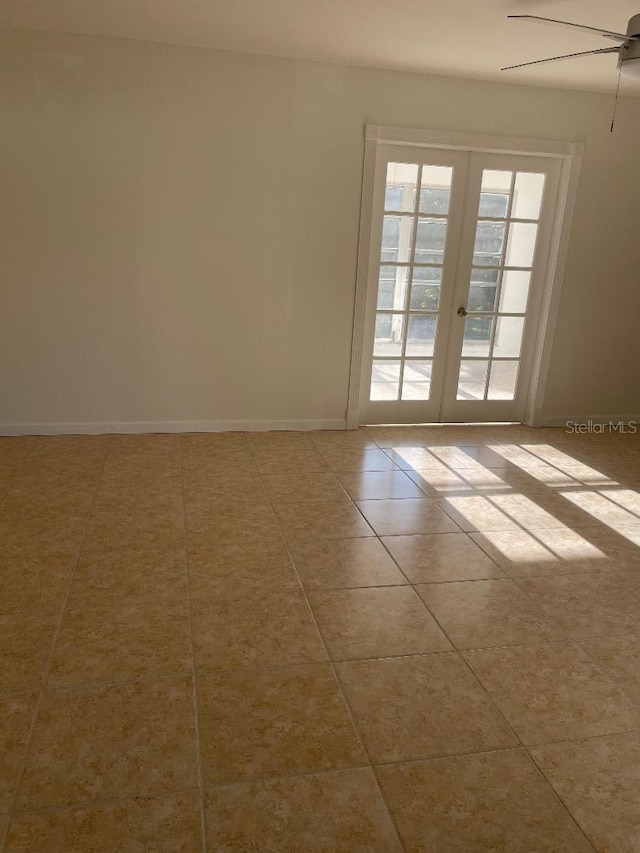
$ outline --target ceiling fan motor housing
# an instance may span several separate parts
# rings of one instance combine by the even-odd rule
[[[624,76],[640,79],[640,39],[635,39],[627,42],[620,48],[619,57],[621,72]],[[640,14],[636,14],[628,21],[627,36],[640,36]]]

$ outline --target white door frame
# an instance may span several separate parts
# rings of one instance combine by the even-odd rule
[[[355,429],[359,424],[359,404],[361,391],[363,350],[366,327],[368,287],[371,250],[371,230],[377,153],[386,145],[455,150],[496,154],[520,154],[554,158],[561,161],[559,188],[554,213],[554,224],[542,287],[539,321],[540,332],[532,360],[531,376],[523,420],[527,425],[536,426],[542,424],[542,409],[547,381],[556,322],[581,163],[585,147],[583,143],[496,136],[367,125],[365,129],[365,142],[363,179],[349,393],[346,417],[347,429]]]

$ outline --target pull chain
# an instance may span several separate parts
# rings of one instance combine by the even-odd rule
[[[621,61],[618,64],[618,77],[615,96],[613,113],[612,118],[610,132],[613,133],[614,126],[616,115],[619,94],[621,79]]]

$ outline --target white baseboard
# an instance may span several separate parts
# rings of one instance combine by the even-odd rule
[[[7,436],[33,435],[126,434],[157,433],[218,432],[231,431],[299,431],[322,430],[346,430],[346,419],[334,419],[270,421],[264,420],[220,421],[127,422],[103,423],[42,423],[20,424],[0,424],[0,435]]]
[[[596,425],[607,424],[617,424],[621,423],[628,424],[638,424],[638,428],[640,433],[640,414],[631,415],[627,414],[623,415],[590,415],[551,417],[543,417],[539,425],[549,427],[565,427],[568,423],[577,424],[592,424]]]
[[[276,420],[208,421],[134,422],[46,423],[0,424],[0,436],[41,435],[127,434],[245,431],[250,432],[279,431],[343,430],[354,427],[347,423],[347,418],[334,419]],[[540,418],[535,425],[549,427],[565,427],[568,422],[576,424],[636,424],[640,434],[640,414],[628,415],[557,416]]]

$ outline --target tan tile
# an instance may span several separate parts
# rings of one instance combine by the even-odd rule
[[[490,851],[535,851],[539,853],[588,853],[592,848],[528,756],[521,750],[507,750],[482,754],[458,756],[383,767],[376,770],[406,851],[413,853],[437,851],[458,851],[466,853],[486,853]]]
[[[301,504],[277,504],[275,509],[286,539],[296,541],[318,539],[335,539],[372,536],[373,532],[358,510],[346,497],[343,501],[305,503]]]
[[[573,516],[580,517],[581,523],[586,524],[602,523],[614,527],[618,525],[637,524],[640,520],[634,507],[634,500],[625,500],[624,495],[633,495],[633,492],[622,490],[609,491],[603,488],[600,492],[581,488],[574,490],[563,490],[562,494],[553,496],[553,500],[557,502],[563,502],[558,514],[566,512]],[[540,502],[551,501],[551,497],[544,497]],[[610,499],[609,495],[613,498],[618,496],[618,500]]]
[[[189,671],[192,666],[187,603],[152,602],[136,600],[120,600],[106,606],[77,610],[67,609],[63,617],[54,650],[48,682],[49,687],[60,687],[95,682],[106,682],[139,677],[168,675]]]
[[[372,436],[371,428],[365,427],[352,430],[334,430],[314,431],[309,434],[314,446],[320,450],[335,448],[340,449],[361,450],[369,447],[373,448],[377,448],[377,444]]]
[[[491,469],[497,469],[514,468],[513,463],[499,452],[501,447],[482,444],[478,445],[460,447],[459,449],[464,455],[462,460],[469,460],[468,465],[472,459],[483,467]]]
[[[182,454],[182,471],[185,478],[191,480],[201,480],[205,478],[212,478],[235,475],[242,476],[255,475],[259,472],[252,454],[248,448],[238,450],[217,450],[198,453]]]
[[[189,545],[228,544],[238,542],[282,543],[282,535],[275,514],[268,504],[255,504],[233,503],[207,508],[189,509],[186,516]]]
[[[0,615],[0,693],[32,690],[40,687],[45,670],[59,614],[14,612]]]
[[[348,448],[328,447],[322,447],[321,452],[323,457],[334,471],[348,472],[363,471],[389,471],[398,470],[398,467],[388,454],[379,448],[371,447]]]
[[[549,577],[519,579],[519,584],[532,599],[560,624],[567,633],[576,638],[631,633],[637,630],[640,623],[640,600],[634,597],[624,574],[606,573],[577,574]]]
[[[327,853],[351,853],[355,851],[379,851],[383,853],[400,853],[401,848],[371,770],[365,768],[245,784],[213,790],[206,792],[206,808],[210,849],[218,851],[238,851],[259,850],[263,853],[298,853],[303,850]]]
[[[582,485],[577,480],[564,470],[551,466],[543,465],[522,469],[515,467],[509,463],[509,467],[501,470],[500,475],[513,490],[525,494],[547,494],[551,490]]]
[[[356,538],[302,541],[291,544],[291,553],[299,575],[304,586],[308,589],[325,589],[393,585],[406,583],[406,579],[402,574],[379,541],[374,538]]]
[[[412,445],[401,445],[386,448],[386,453],[393,461],[398,468],[404,471],[422,470],[423,471],[436,470],[441,471],[445,464],[436,456],[432,450],[418,444]]]
[[[223,504],[241,504],[268,503],[269,499],[261,478],[257,473],[249,472],[237,472],[212,475],[199,469],[184,475],[184,489],[185,505],[188,510],[219,506]]]
[[[445,533],[443,534],[394,536],[383,538],[383,542],[408,578],[413,583],[441,582],[505,577],[505,573],[464,533]]]
[[[554,620],[546,616],[512,580],[505,579],[418,585],[416,589],[451,640],[457,648],[477,648],[543,642],[561,639],[564,635]]]
[[[640,494],[637,490],[620,488],[610,489],[608,488],[599,490],[599,495],[636,516],[635,522],[630,523],[640,523]],[[599,514],[598,517],[604,521],[604,516]]]
[[[102,482],[109,481],[122,481],[128,479],[136,478],[143,480],[163,477],[169,479],[179,477],[181,468],[179,455],[166,455],[150,454],[144,455],[116,454],[109,454],[105,459],[101,475]]]
[[[491,442],[494,451],[515,466],[525,469],[549,464],[548,461],[529,451],[520,446],[520,441],[516,438],[512,439],[512,442],[505,436],[501,442]]]
[[[507,493],[492,494],[488,498],[495,507],[517,523],[519,527],[534,531],[541,528],[546,529],[556,528],[563,530],[567,528],[578,527],[588,523],[581,511],[579,519],[575,508],[567,503],[562,495],[554,494],[535,494],[531,495]]]
[[[184,792],[162,796],[120,800],[92,805],[14,814],[6,848],[7,853],[40,853],[44,849],[49,853],[88,853],[96,851],[129,851],[139,853],[152,850],[156,853],[195,853],[202,850],[202,835],[199,796],[197,792]]]
[[[91,514],[83,544],[83,551],[112,551],[150,547],[170,547],[185,543],[184,520],[182,511],[163,509],[145,511],[95,512]]]
[[[443,439],[444,431],[443,427],[439,425],[427,426],[408,426],[403,425],[394,427],[372,426],[362,428],[379,446],[384,448],[420,446],[428,446],[441,443],[451,444],[450,439]],[[451,428],[447,426],[447,435],[451,435]]]
[[[43,556],[24,554],[18,549],[10,553],[0,553],[0,612],[19,610],[34,610],[59,613],[61,609],[77,557],[68,555],[56,556]]]
[[[50,513],[60,515],[84,515],[91,509],[95,496],[98,482],[97,477],[75,477],[63,471],[55,473],[34,474],[17,476],[12,480],[8,488],[2,505],[4,511],[25,514]]]
[[[322,473],[305,473],[273,474],[263,475],[263,481],[269,497],[276,503],[294,503],[332,501],[332,500],[345,501],[345,492],[335,475],[329,472]]]
[[[181,512],[184,508],[183,504],[182,479],[179,473],[163,474],[142,474],[124,469],[121,473],[99,480],[95,503],[92,510],[101,513],[113,513],[122,515],[151,514],[167,512]]]
[[[337,665],[339,675],[373,761],[379,763],[503,747],[515,745],[516,740],[463,662],[453,653],[368,661],[345,662]]]
[[[228,450],[241,450],[247,447],[247,434],[240,431],[226,432],[182,433],[179,435],[181,450],[183,454],[193,451]]]
[[[81,436],[61,435],[40,437],[29,454],[25,468],[44,470],[60,470],[80,472],[99,471],[103,464],[106,452],[104,436]]]
[[[194,709],[191,678],[181,677],[68,691],[50,691],[45,696],[34,727],[27,768],[20,787],[18,806],[24,810],[77,802],[151,794],[197,786]]]
[[[37,693],[4,696],[0,694],[0,814],[9,812],[12,803],[14,792],[24,766],[29,735],[37,698]]]
[[[185,601],[187,593],[186,553],[183,547],[154,549],[129,549],[104,553],[96,552],[85,552],[81,554],[74,576],[68,606],[73,609],[99,607],[113,603],[137,600],[169,600],[175,602]]]
[[[202,674],[197,678],[204,780],[206,785],[362,766],[366,761],[331,669],[327,663],[266,670],[243,670]]]
[[[591,541],[607,553],[611,559],[619,558],[630,564],[632,563],[636,569],[640,569],[640,524],[632,525],[616,525],[614,529],[601,525],[597,527],[581,528],[580,532],[584,535],[588,535]]]
[[[25,555],[77,555],[83,538],[87,522],[86,515],[66,514],[36,509],[29,512],[14,513],[0,509],[0,548],[5,554],[16,552]]]
[[[605,853],[636,853],[640,846],[640,733],[629,733],[536,747],[532,752],[534,759],[598,851]]]
[[[278,431],[250,432],[246,433],[246,440],[248,445],[253,451],[258,453],[262,451],[279,450],[284,451],[297,450],[312,451],[316,449],[313,440],[314,433],[284,430]]]
[[[327,463],[315,448],[305,449],[285,448],[277,449],[254,449],[255,464],[261,474],[307,473],[316,473],[330,471]]]
[[[108,438],[104,435],[60,434],[62,435],[43,436],[37,437],[30,455],[32,459],[41,457],[52,458],[59,458],[70,457],[74,459],[97,456],[101,457],[105,455]]]
[[[190,593],[192,598],[236,598],[252,593],[265,593],[271,591],[298,591],[300,587],[291,559],[283,545],[254,542],[217,545],[190,546],[188,550],[189,563]]]
[[[301,592],[258,592],[239,598],[216,600],[193,600],[192,605],[194,650],[197,666],[203,668],[233,668],[243,666],[281,665],[326,660],[326,653],[304,597]]]
[[[473,540],[512,577],[530,577],[567,574],[604,570],[610,570],[615,565],[605,551],[593,543],[583,527],[579,532],[567,528],[563,530],[548,529],[501,531],[469,534]]]
[[[613,636],[587,639],[581,640],[580,645],[621,688],[630,697],[636,702],[640,702],[640,636],[636,635],[626,636]]]
[[[372,471],[338,472],[336,475],[349,495],[354,500],[417,498],[424,498],[424,493],[403,471],[390,471]]]
[[[453,648],[410,586],[335,590],[309,593],[310,602],[333,661],[392,656],[447,651]]]
[[[471,495],[464,495],[439,500],[438,504],[459,526],[464,532],[521,530],[520,524],[510,515],[493,502],[493,496]]]
[[[459,470],[474,469],[480,471],[486,468],[473,455],[476,451],[477,445],[460,445],[459,442],[446,446],[431,447],[432,454],[440,461],[455,470]]]
[[[9,470],[11,463],[17,467],[21,465],[27,458],[29,454],[37,442],[37,438],[32,436],[2,436],[0,439],[0,472],[6,467],[7,471]]]
[[[110,455],[135,456],[144,455],[174,455],[180,452],[180,434],[142,434],[115,434],[107,436],[105,440],[106,449]]]
[[[26,477],[41,476],[47,477],[52,476],[93,479],[96,483],[103,469],[104,454],[83,456],[50,454],[38,456],[30,455],[18,472]]]
[[[435,501],[427,498],[421,499],[408,498],[397,500],[384,500],[358,501],[357,505],[378,535],[393,535],[459,532],[459,528],[437,505]]]
[[[640,725],[640,711],[624,694],[575,643],[562,644],[547,644],[465,652],[464,656],[492,698],[524,743],[533,744],[612,733],[632,729]]]
[[[94,510],[99,513],[106,512],[152,512],[165,510],[181,512],[183,508],[182,480],[178,477],[170,476],[165,478],[156,477],[145,479],[139,478],[137,482],[125,488],[119,479],[102,480],[98,488]]]
[[[410,470],[406,472],[412,481],[416,483],[426,495],[436,498],[451,495],[459,495],[510,491],[511,487],[505,481],[502,469],[495,471],[484,468],[465,468],[453,470],[443,464],[438,468],[434,468]]]

